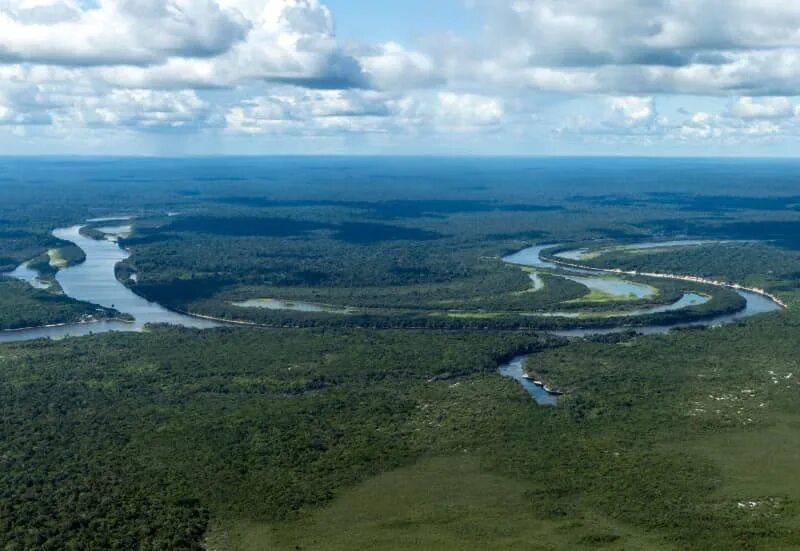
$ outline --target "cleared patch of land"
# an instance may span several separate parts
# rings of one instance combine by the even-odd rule
[[[434,550],[481,551],[489,549],[527,550],[532,549],[591,549],[601,545],[606,549],[673,549],[654,535],[644,533],[606,517],[582,515],[566,520],[540,519],[531,509],[527,495],[535,486],[534,482],[502,476],[483,470],[476,458],[466,453],[459,456],[426,459],[412,466],[381,474],[343,493],[329,506],[300,521],[276,524],[238,522],[221,525],[210,533],[209,546],[239,551],[314,549],[324,551],[350,551],[357,549],[392,551],[413,549]]]

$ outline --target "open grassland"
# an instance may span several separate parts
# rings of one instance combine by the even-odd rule
[[[208,542],[210,547],[242,551],[296,549],[313,549],[329,551],[348,551],[355,549],[390,551],[414,549],[480,551],[488,549],[525,550],[536,549],[593,549],[599,544],[608,549],[668,549],[672,547],[655,536],[645,534],[606,517],[583,515],[566,522],[539,518],[532,514],[528,495],[536,486],[529,478],[516,479],[495,474],[482,469],[478,461],[467,453],[457,456],[425,459],[416,464],[377,476],[345,492],[329,506],[300,521],[275,525],[247,522],[235,523],[211,532]]]

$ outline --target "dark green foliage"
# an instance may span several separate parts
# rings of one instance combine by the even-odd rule
[[[452,214],[489,212],[494,211],[538,212],[559,210],[563,207],[525,204],[506,204],[495,201],[457,200],[400,200],[369,202],[363,201],[307,200],[278,200],[261,197],[221,197],[214,200],[220,203],[260,208],[335,207],[368,211],[371,216],[384,219],[394,219],[432,217],[441,217]],[[490,188],[481,187],[472,189],[485,190]]]
[[[546,340],[530,335],[503,336],[450,334],[223,330],[205,332],[159,330],[143,335],[108,335],[92,338],[4,347],[0,351],[0,415],[0,545],[43,548],[196,549],[207,525],[209,509],[218,517],[291,518],[307,508],[327,503],[338,489],[376,473],[411,462],[425,450],[411,423],[420,404],[418,390],[439,375],[448,378],[491,372],[507,352],[544,348]]]
[[[136,232],[126,243],[134,256],[117,268],[121,279],[136,271],[135,291],[173,307],[237,318],[246,316],[229,301],[270,296],[384,311],[344,316],[253,310],[246,317],[287,330],[228,329],[200,332],[155,327],[151,332],[0,346],[0,546],[9,549],[198,549],[209,526],[244,520],[278,526],[303,521],[357,482],[429,456],[473,456],[484,471],[524,481],[531,519],[552,519],[558,531],[569,532],[585,518],[605,518],[680,549],[797,548],[798,489],[793,454],[786,473],[771,462],[746,462],[745,475],[730,474],[728,464],[757,444],[729,450],[714,439],[751,438],[782,428],[768,443],[780,451],[797,441],[796,358],[800,356],[795,291],[800,258],[788,248],[796,242],[796,162],[776,161],[525,159],[364,160],[338,159],[3,161],[0,213],[0,264],[9,270],[33,257],[44,270],[44,252],[62,246],[49,232],[93,216],[137,214]],[[534,320],[513,314],[536,308],[606,308],[598,304],[563,304],[581,297],[581,285],[544,274],[545,292],[523,293],[531,285],[525,273],[500,261],[501,254],[539,242],[671,238],[684,237],[775,238],[776,244],[735,244],[646,255],[606,255],[597,263],[718,276],[783,292],[793,309],[721,329],[679,331],[667,336],[613,335],[570,344],[517,329],[575,322]],[[0,321],[10,325],[67,318],[88,308],[14,282],[0,281]],[[495,374],[498,361],[523,351],[535,352],[526,368],[567,392],[559,408],[538,408],[518,385]],[[658,318],[664,322],[703,317],[742,306],[735,293],[706,289],[715,296],[708,305]],[[624,545],[614,530],[588,529],[576,534],[576,546]],[[685,290],[682,284],[664,283],[656,301],[632,301],[632,305],[668,302]],[[741,510],[736,503],[750,499],[779,504],[760,515]],[[447,313],[484,313],[503,312],[493,318],[452,319]],[[448,328],[448,332],[400,330],[396,327]],[[751,487],[753,464],[765,480]],[[379,331],[337,327],[346,325],[396,329]],[[730,407],[720,396],[737,396],[736,407]],[[701,184],[711,198],[693,195]]]
[[[62,295],[47,291],[34,289],[25,282],[0,277],[0,330],[8,330],[54,324],[74,323],[87,318],[101,319],[119,316],[115,310],[100,308],[91,304],[74,300]]]
[[[251,217],[222,218],[216,217],[195,217],[184,217],[164,227],[161,231],[174,232],[190,232],[194,234],[206,234],[244,237],[249,236],[272,237],[301,237],[315,231],[325,230],[333,232],[334,239],[356,244],[365,244],[401,240],[428,240],[438,238],[438,234],[421,230],[385,224],[351,222],[339,224],[329,224],[285,218]]]
[[[765,288],[796,288],[797,281],[792,272],[800,263],[800,252],[778,248],[774,244],[766,242],[744,242],[717,243],[712,246],[677,248],[673,250],[661,250],[651,253],[618,251],[602,255],[587,262],[587,264],[602,267],[614,266],[627,270],[642,270],[672,273],[682,273],[717,279]]]

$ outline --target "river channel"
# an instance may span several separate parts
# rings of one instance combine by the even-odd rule
[[[746,300],[746,307],[736,312],[717,316],[691,322],[682,322],[664,325],[651,325],[632,327],[623,325],[609,328],[577,328],[549,331],[549,333],[560,336],[577,338],[582,337],[613,334],[633,330],[643,335],[664,334],[675,328],[702,327],[717,327],[735,322],[750,317],[780,310],[781,306],[770,298],[761,294],[738,288],[736,292]],[[541,257],[543,251],[559,246],[553,244],[531,247],[504,257],[503,261],[510,264],[541,269],[554,270],[590,277],[601,277],[597,271],[571,267],[547,261]],[[518,357],[500,367],[500,374],[517,380],[529,393],[538,404],[551,406],[557,404],[557,396],[547,392],[539,385],[533,384],[526,376],[526,357]],[[702,244],[706,242],[693,241],[681,242],[675,241],[662,243],[644,243],[630,247],[642,249],[663,246],[676,246],[684,244]],[[559,257],[571,260],[580,258],[586,251],[582,249],[579,255],[577,251],[568,251],[558,254]],[[682,300],[686,307],[697,303],[695,293],[687,293]],[[674,310],[674,305],[662,307],[660,311]],[[641,311],[642,314],[656,313],[656,310]]]
[[[55,278],[66,295],[72,298],[115,309],[134,318],[133,322],[111,320],[34,328],[0,332],[0,343],[5,343],[46,338],[76,337],[114,331],[141,331],[147,324],[162,323],[186,327],[205,329],[222,326],[217,322],[176,313],[137,295],[117,279],[115,272],[116,265],[130,256],[119,244],[112,234],[130,232],[129,225],[103,228],[109,235],[107,239],[96,240],[80,234],[81,225],[55,229],[53,235],[59,239],[73,243],[84,251],[87,260],[78,265],[59,270]],[[714,327],[730,323],[755,315],[778,310],[782,307],[768,297],[745,290],[736,290],[746,301],[746,307],[740,311],[693,322],[635,327],[636,331],[643,334],[660,334],[679,327]],[[505,262],[516,265],[560,271],[583,278],[609,278],[594,271],[568,267],[541,259],[541,253],[555,245],[545,245],[528,248],[503,258]],[[502,375],[516,379],[540,404],[551,405],[557,403],[557,397],[525,378],[525,357],[519,357],[500,367]],[[598,329],[577,328],[551,331],[552,334],[568,337],[582,337],[616,333],[630,330],[626,326]],[[37,273],[23,265],[7,275],[21,279],[37,287],[44,285],[37,278]],[[697,304],[698,295],[688,294],[682,306]],[[648,310],[640,313],[653,313]]]
[[[148,301],[133,292],[116,278],[115,266],[130,256],[114,239],[95,240],[80,234],[81,225],[53,230],[53,236],[72,243],[83,249],[87,259],[81,264],[59,270],[55,278],[66,295],[75,299],[114,309],[134,317],[135,322],[111,321],[101,321],[0,332],[0,343],[49,338],[76,337],[112,331],[141,331],[146,324],[163,323],[195,328],[211,328],[221,326],[217,322],[196,318],[171,311],[156,303]],[[36,285],[35,272],[23,266],[8,274]],[[116,228],[108,227],[105,231],[113,234]],[[123,232],[127,227],[123,226],[118,229]]]

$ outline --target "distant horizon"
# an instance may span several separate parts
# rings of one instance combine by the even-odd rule
[[[608,154],[553,154],[549,155],[491,154],[416,154],[412,153],[402,154],[356,153],[307,154],[299,153],[273,154],[195,154],[176,155],[128,154],[51,154],[41,153],[19,154],[0,154],[0,160],[29,159],[75,160],[82,159],[139,159],[170,160],[213,159],[300,159],[306,158],[329,159],[355,158],[372,159],[516,159],[522,160],[571,159],[649,159],[658,160],[671,159],[736,161],[757,160],[800,160],[800,152],[796,155],[686,155],[669,154],[657,155],[633,154],[612,155]]]

